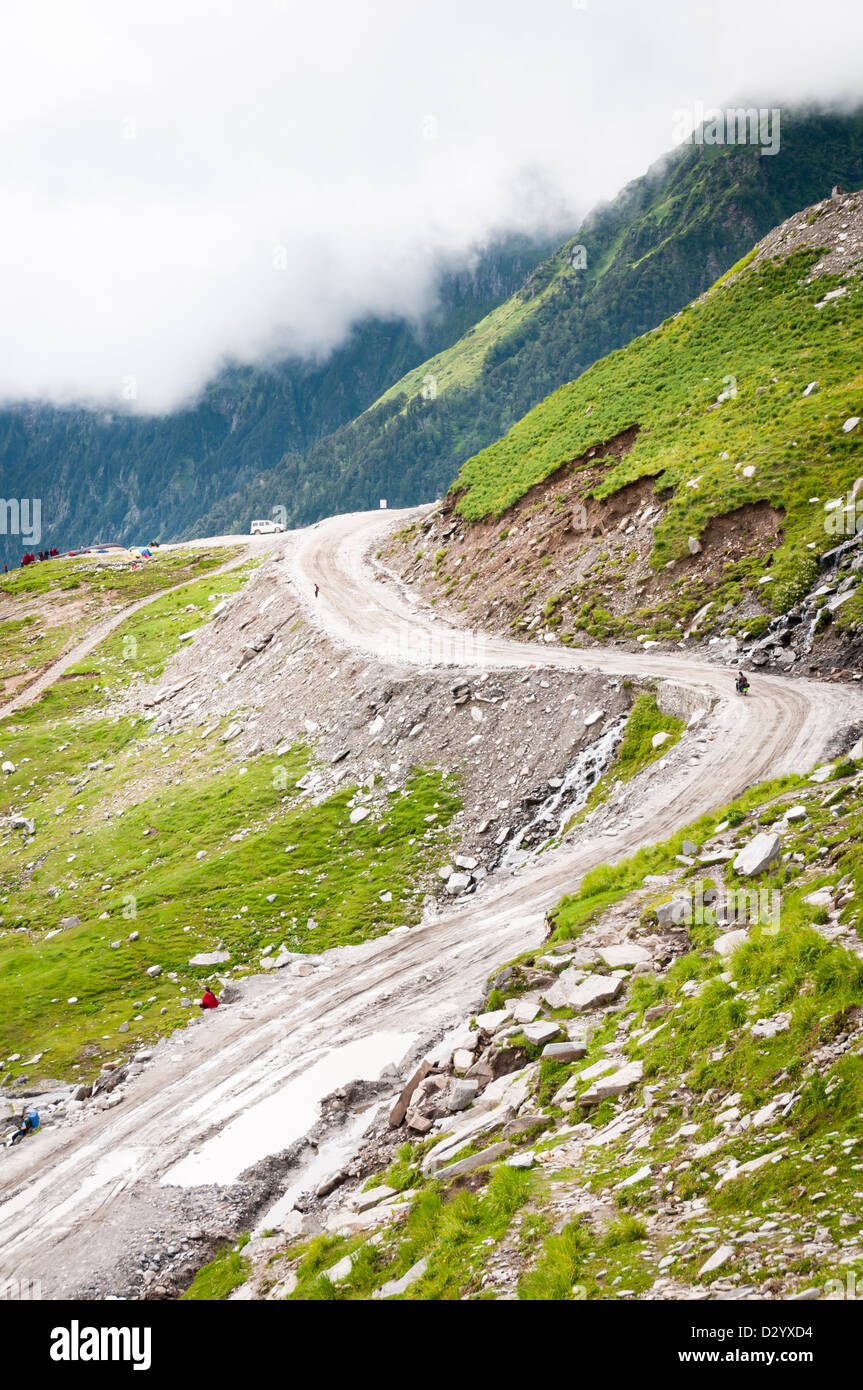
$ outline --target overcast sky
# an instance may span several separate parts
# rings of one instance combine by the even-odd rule
[[[677,109],[732,104],[743,96],[760,104],[862,97],[863,2],[855,0],[783,0],[782,5],[734,5],[682,0],[304,0],[29,0],[4,7],[0,78],[0,397],[113,402],[129,399],[137,410],[162,411],[188,400],[228,357],[258,359],[274,352],[324,353],[366,312],[419,314],[432,305],[435,267],[443,259],[462,260],[488,237],[506,228],[574,230],[578,217],[673,145]]]

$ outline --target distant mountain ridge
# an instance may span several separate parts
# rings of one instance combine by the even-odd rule
[[[366,409],[393,380],[432,353],[454,342],[470,325],[511,294],[551,249],[551,241],[512,235],[497,240],[480,255],[472,268],[440,270],[437,309],[421,323],[370,318],[354,326],[346,341],[320,362],[292,359],[265,366],[232,364],[207,386],[197,404],[163,417],[143,417],[108,409],[60,408],[32,402],[0,408],[0,492],[3,498],[42,498],[42,545],[64,549],[100,538],[131,542],[198,534],[202,515],[226,495],[244,495],[259,475],[269,473],[288,451],[298,455]],[[18,564],[25,545],[20,537],[0,534],[0,559]],[[248,530],[248,506],[231,517],[230,526]]]
[[[491,248],[474,271],[442,280],[442,309],[436,321],[418,329],[403,321],[368,321],[323,363],[289,362],[270,367],[232,366],[207,388],[197,406],[166,417],[142,419],[28,405],[0,411],[0,494],[43,499],[43,543],[63,549],[99,536],[128,541],[177,538],[247,529],[252,518],[282,507],[290,525],[306,524],[331,512],[376,506],[382,496],[393,505],[413,504],[444,492],[465,461],[501,437],[540,400],[609,352],[658,324],[703,292],[761,237],[800,207],[818,202],[836,182],[851,188],[863,185],[863,110],[848,115],[813,111],[783,114],[781,151],[765,159],[751,146],[683,145],[587,218],[574,236],[552,252],[518,237]],[[3,559],[20,560],[19,538],[0,535]]]
[[[581,374],[591,363],[660,323],[702,293],[764,235],[796,211],[829,195],[834,183],[853,189],[863,184],[863,108],[850,115],[812,111],[783,114],[781,151],[764,159],[753,146],[684,145],[662,159],[610,203],[595,210],[572,237],[529,274],[514,295],[466,333],[454,346],[427,360],[393,384],[369,410],[301,454],[287,453],[278,467],[248,490],[223,497],[200,521],[204,534],[224,530],[231,521],[282,503],[294,524],[305,524],[334,510],[367,509],[385,495],[392,505],[408,505],[443,493],[466,460],[499,438],[550,392]]]

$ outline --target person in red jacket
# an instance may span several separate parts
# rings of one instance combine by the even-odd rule
[[[202,1010],[213,1009],[219,1006],[219,1001],[210,988],[207,987],[200,1002],[199,1006]]]

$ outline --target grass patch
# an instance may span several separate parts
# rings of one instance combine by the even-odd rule
[[[807,249],[780,260],[733,266],[733,276],[661,326],[598,362],[536,406],[501,439],[465,462],[452,488],[458,511],[469,521],[501,516],[527,492],[560,468],[637,424],[640,430],[632,450],[619,461],[611,459],[600,481],[583,482],[584,497],[606,498],[639,478],[656,478],[656,488],[669,496],[665,515],[656,528],[651,563],[657,569],[688,556],[688,536],[700,537],[714,516],[763,501],[784,512],[782,540],[772,554],[739,566],[722,601],[739,602],[746,590],[781,612],[794,600],[803,570],[836,540],[825,531],[823,505],[810,505],[809,496],[824,497],[824,476],[830,476],[830,496],[844,496],[859,472],[859,443],[841,430],[844,420],[856,411],[862,380],[858,348],[863,326],[863,294],[859,278],[851,277],[840,307],[814,308],[841,280],[827,274],[808,284],[806,275],[821,253]],[[731,364],[737,392],[717,405]],[[802,390],[813,377],[821,383],[818,392],[804,398]],[[757,586],[768,565],[773,584]],[[744,477],[743,465],[753,466],[754,474]]]
[[[291,1298],[298,1301],[334,1298],[341,1300],[366,1299],[385,1282],[399,1278],[423,1257],[427,1260],[427,1272],[400,1296],[405,1300],[452,1300],[479,1295],[479,1278],[489,1246],[503,1238],[515,1213],[528,1201],[532,1186],[531,1174],[500,1165],[493,1170],[486,1187],[480,1194],[462,1188],[447,1195],[433,1182],[419,1190],[406,1221],[389,1242],[373,1247],[357,1238],[335,1244],[327,1236],[314,1243],[298,1269],[299,1283]],[[352,1250],[357,1252],[348,1278],[335,1285],[327,1278],[326,1269]]]
[[[225,1246],[212,1261],[199,1270],[192,1284],[181,1296],[182,1301],[221,1301],[227,1299],[230,1293],[245,1282],[250,1269],[248,1262],[240,1253],[249,1240],[249,1235],[243,1235],[235,1247]]]

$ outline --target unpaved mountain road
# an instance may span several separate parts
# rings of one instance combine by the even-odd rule
[[[76,1124],[58,1126],[0,1156],[0,1279],[36,1280],[46,1299],[130,1292],[128,1270],[151,1245],[150,1231],[168,1233],[167,1245],[179,1245],[189,1224],[216,1234],[232,1230],[231,1183],[246,1167],[284,1149],[313,1123],[319,1098],[353,1077],[377,1078],[384,1066],[460,1019],[475,1001],[489,972],[504,959],[541,940],[544,914],[594,864],[617,859],[659,838],[767,776],[814,765],[835,729],[859,715],[860,691],[807,681],[759,677],[746,701],[735,696],[729,671],[682,655],[632,655],[616,651],[585,651],[477,637],[445,627],[427,606],[377,579],[364,557],[386,530],[417,513],[362,514],[336,518],[283,538],[283,581],[296,587],[312,619],[334,642],[408,666],[438,661],[467,668],[546,666],[656,675],[696,692],[713,707],[708,724],[714,737],[694,764],[668,758],[670,770],[647,778],[638,812],[617,834],[577,839],[514,874],[488,880],[479,892],[421,927],[327,953],[313,975],[300,978],[289,969],[248,982],[241,1002],[200,1018],[161,1044],[116,1109],[89,1112]],[[303,1171],[292,1170],[290,1186],[303,1183]]]
[[[86,657],[113,631],[134,614],[162,598],[202,579],[214,579],[245,564],[251,559],[271,551],[282,536],[269,534],[251,537],[231,535],[213,538],[206,542],[190,542],[162,546],[162,550],[193,547],[200,548],[201,544],[226,546],[243,545],[242,553],[216,568],[145,596],[102,618],[92,626],[87,635],[51,663],[33,679],[20,686],[16,694],[0,706],[0,718],[13,714],[33,703],[68,670]]]

